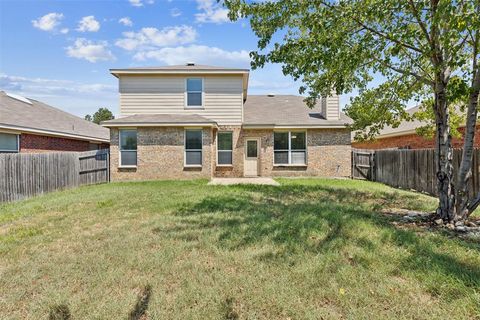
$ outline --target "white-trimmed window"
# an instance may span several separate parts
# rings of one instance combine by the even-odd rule
[[[185,132],[185,166],[202,166],[202,129],[186,129]]]
[[[217,135],[217,164],[220,165],[232,165],[233,142],[233,136],[232,132],[218,132]]]
[[[286,132],[274,132],[274,165],[306,165],[306,132],[284,131]]]
[[[120,157],[120,167],[137,167],[137,129],[120,129],[119,132]]]
[[[186,81],[186,107],[191,108],[202,108],[203,104],[203,79],[201,78],[187,78]]]
[[[15,134],[3,133],[0,132],[0,152],[10,152],[15,153],[19,152],[19,135]]]

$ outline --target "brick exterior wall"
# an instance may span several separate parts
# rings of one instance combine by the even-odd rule
[[[399,136],[376,139],[375,141],[367,142],[353,142],[352,147],[360,149],[378,149],[399,148],[416,149],[435,148],[435,139],[433,138],[429,139],[418,135],[414,133],[415,134],[408,134]],[[454,148],[463,148],[463,138],[452,138],[452,144]],[[476,129],[474,144],[475,147],[480,147],[480,125]],[[459,132],[463,135],[465,128],[461,127],[463,128],[459,128]]]
[[[212,170],[212,129],[208,128],[203,128],[203,142],[202,153],[203,163],[201,168],[184,168],[184,148],[185,130],[181,127],[139,127],[137,130],[137,168],[119,168],[119,131],[115,128],[110,129],[111,144],[110,149],[111,177],[112,181],[135,180],[166,179],[179,179],[210,178]]]
[[[243,130],[237,126],[222,126],[217,129],[203,128],[203,163],[202,168],[184,168],[184,128],[180,127],[137,128],[137,168],[119,168],[118,129],[112,128],[110,152],[111,156],[111,177],[113,181],[128,180],[175,179],[208,178],[213,176],[220,177],[242,177],[244,169],[244,151],[246,138],[260,138],[259,171],[260,176],[311,176],[344,177],[350,176],[351,162],[350,132],[346,129],[307,129],[307,166],[283,167],[273,165],[273,130]],[[231,131],[233,138],[233,166],[217,166],[216,137],[218,131]]]
[[[20,152],[25,153],[38,153],[45,152],[68,151],[79,152],[86,151],[90,150],[90,144],[88,141],[49,136],[37,135],[22,133],[20,136]],[[101,148],[108,148],[108,144],[101,144]]]
[[[247,138],[260,138],[260,176],[311,176],[334,177],[348,177],[351,173],[351,148],[350,131],[347,129],[309,129],[307,132],[307,166],[274,166],[273,161],[274,150],[273,147],[273,130],[243,130],[241,139],[243,148],[243,142]]]

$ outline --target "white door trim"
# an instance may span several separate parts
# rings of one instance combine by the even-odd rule
[[[260,162],[260,138],[245,138],[244,155],[244,176],[247,177],[253,177],[260,176],[260,172],[259,168]],[[248,141],[255,141],[257,144],[257,153],[256,157],[248,157],[248,153],[247,151],[248,145]],[[253,171],[254,167],[256,172],[254,175]]]

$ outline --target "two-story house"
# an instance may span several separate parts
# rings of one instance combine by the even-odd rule
[[[249,70],[189,64],[178,66],[112,69],[111,73],[119,79],[120,115],[118,119],[102,122],[103,126],[110,128],[111,146],[111,180],[150,179],[174,179],[222,177],[279,176],[350,176],[351,146],[350,132],[345,126],[351,120],[340,112],[338,96],[322,99],[317,108],[309,109],[304,102],[304,97],[289,95],[248,95]]]

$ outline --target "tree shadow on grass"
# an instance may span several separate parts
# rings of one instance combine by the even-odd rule
[[[272,242],[288,255],[307,251],[316,254],[331,251],[342,253],[342,249],[350,245],[358,246],[370,252],[378,253],[381,259],[380,247],[386,240],[392,245],[408,250],[410,254],[400,262],[399,268],[420,273],[438,272],[445,276],[451,277],[469,287],[480,287],[480,270],[478,265],[460,260],[453,255],[438,250],[434,239],[416,235],[414,231],[398,229],[391,224],[391,220],[375,212],[380,207],[389,207],[401,205],[410,209],[415,209],[421,201],[420,196],[393,192],[371,192],[321,186],[303,186],[291,185],[276,187],[244,185],[218,195],[214,193],[197,203],[184,204],[177,212],[183,231],[187,228],[194,230],[201,228],[219,231],[219,246],[232,250],[268,242]],[[457,240],[455,244],[480,252],[478,245],[472,244]],[[374,235],[368,234],[372,227],[380,234]],[[268,261],[268,254],[260,258]],[[447,241],[441,235],[439,241]],[[368,261],[358,261],[367,265]]]
[[[49,314],[49,320],[67,320],[71,319],[71,314],[69,308],[67,304],[58,304],[50,307]]]
[[[151,296],[152,292],[152,289],[150,285],[145,285],[142,289],[137,298],[137,300],[133,308],[129,314],[128,319],[131,320],[137,320],[146,319],[146,311],[147,311]]]

